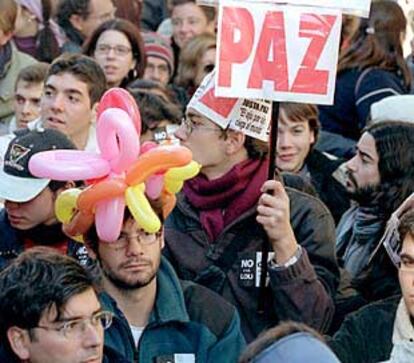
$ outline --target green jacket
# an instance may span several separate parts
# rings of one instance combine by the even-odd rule
[[[9,68],[6,74],[3,78],[0,78],[0,127],[3,129],[4,126],[14,114],[13,107],[14,92],[15,88],[15,84],[18,74],[20,70],[27,66],[37,63],[35,59],[28,55],[18,50],[13,43],[12,45],[12,57],[10,63]]]
[[[338,332],[327,342],[336,354],[342,363],[376,363],[389,360],[393,345],[392,341],[393,329],[398,305],[401,298],[400,296],[395,296],[390,298],[368,305],[347,317]]]
[[[174,361],[174,354],[193,354],[196,363],[231,363],[236,362],[245,344],[240,328],[239,316],[235,308],[226,302],[218,295],[203,287],[190,282],[180,281],[171,266],[163,256],[157,276],[157,294],[154,308],[151,314],[149,323],[144,330],[139,341],[138,349],[136,349],[127,320],[117,306],[115,301],[106,293],[99,295],[103,309],[112,311],[115,315],[111,327],[105,331],[105,345],[119,352],[131,362],[148,363]]]

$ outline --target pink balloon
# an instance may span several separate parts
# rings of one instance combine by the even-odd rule
[[[112,242],[116,241],[119,237],[122,228],[124,216],[125,204],[125,200],[124,196],[120,196],[122,197],[115,198],[97,203],[95,213],[95,223],[98,236],[100,240],[108,242]]]
[[[140,150],[140,153],[143,154],[154,148],[155,148],[159,145],[158,144],[152,141],[144,141],[146,142],[142,143]]]
[[[145,183],[145,192],[149,198],[154,199],[158,199],[160,196],[163,189],[164,183],[164,175],[162,174],[156,174],[149,177],[148,178]]]
[[[106,176],[111,170],[109,162],[101,158],[99,154],[85,151],[75,150],[50,150],[34,154],[29,161],[29,170],[35,177],[52,179],[57,181],[80,180],[99,178]]]
[[[99,148],[103,158],[109,161],[112,171],[116,173],[120,173],[125,170],[138,158],[139,150],[139,138],[128,114],[121,109],[113,108],[108,108],[101,114],[97,123],[97,137]]]
[[[97,119],[99,120],[100,115],[108,108],[118,108],[123,110],[128,113],[131,118],[136,129],[137,134],[140,135],[141,133],[141,116],[137,105],[134,99],[131,94],[127,91],[121,88],[112,88],[107,90],[101,98],[97,110]]]

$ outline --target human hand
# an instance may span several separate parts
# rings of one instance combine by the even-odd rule
[[[290,215],[289,198],[283,186],[280,182],[273,180],[268,180],[263,185],[261,189],[263,194],[260,197],[257,210],[258,214],[256,218],[257,222],[262,225],[267,235],[275,253],[275,260],[277,264],[282,264],[289,260],[296,252],[298,248],[298,244],[294,235],[290,222]]]

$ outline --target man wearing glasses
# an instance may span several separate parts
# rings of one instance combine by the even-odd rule
[[[340,329],[329,343],[342,363],[368,363],[372,362],[395,363],[414,362],[414,356],[414,237],[414,210],[410,210],[401,217],[398,229],[399,240],[398,247],[398,274],[402,297],[398,295],[367,306],[346,318]],[[397,259],[393,256],[393,261]]]
[[[112,313],[102,309],[96,294],[91,276],[74,260],[45,247],[36,247],[23,253],[0,273],[0,362],[61,363],[126,363],[127,361],[109,349],[103,349],[104,330],[112,324]]]
[[[114,242],[106,242],[99,239],[94,225],[84,237],[91,256],[97,258],[102,274],[102,281],[105,292],[100,295],[102,306],[114,314],[114,323],[105,336],[105,344],[121,353],[129,362],[152,363],[205,363],[209,362],[220,363],[235,363],[244,345],[238,314],[234,307],[227,303],[219,296],[196,284],[179,280],[171,266],[160,253],[164,245],[163,230],[151,234],[144,232],[126,209],[123,227],[119,239]],[[159,206],[152,206],[160,218],[162,214]]]

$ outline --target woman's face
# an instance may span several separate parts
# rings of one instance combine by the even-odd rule
[[[120,85],[123,80],[128,74],[129,71],[133,70],[136,64],[136,60],[133,57],[131,44],[125,34],[116,30],[106,30],[99,37],[95,48],[94,57],[105,73],[106,79],[110,87],[115,87]]]
[[[209,48],[203,55],[198,63],[195,78],[195,82],[196,86],[199,86],[206,75],[212,71],[215,65],[216,52],[216,48]]]

